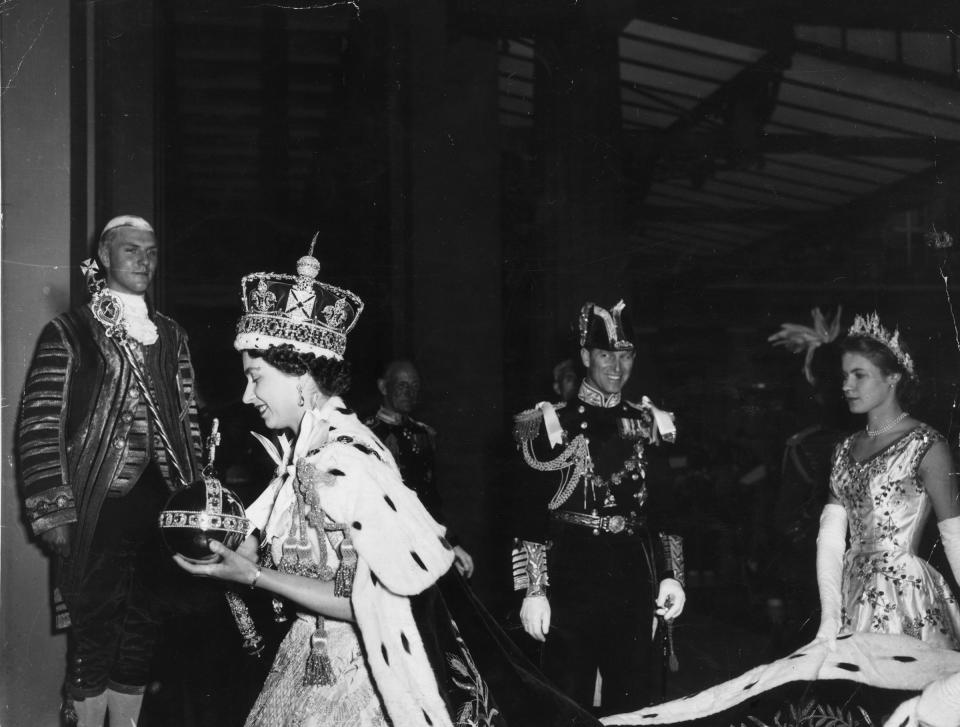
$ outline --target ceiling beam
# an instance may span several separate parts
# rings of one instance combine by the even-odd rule
[[[666,129],[666,134],[673,136],[679,135],[694,128],[708,117],[720,114],[737,88],[746,82],[755,83],[758,77],[768,77],[778,80],[784,67],[784,58],[777,52],[767,52],[751,64],[746,65],[732,77],[724,82],[712,93],[701,100],[698,105],[684,113]]]
[[[872,0],[868,2],[838,2],[834,0],[738,0],[734,2],[710,2],[706,0],[645,0],[637,3],[637,17],[667,25],[737,42],[757,43],[762,40],[769,22],[863,29],[945,32],[960,25],[960,6],[952,0],[931,0],[921,3],[906,3],[901,0]],[[754,47],[768,47],[763,44]]]
[[[855,137],[802,134],[766,134],[761,139],[762,152],[768,154],[793,154],[800,153],[836,157],[856,156],[925,159],[937,159],[956,153],[960,146],[960,140],[947,140],[935,138],[911,137]]]
[[[871,56],[844,49],[808,41],[798,40],[794,43],[796,51],[814,56],[820,59],[881,74],[937,87],[952,91],[960,90],[960,77],[952,74],[944,73],[905,64],[900,62]]]
[[[943,32],[960,27],[960,4],[952,0],[931,0],[909,3],[898,0],[872,0],[868,2],[844,2],[840,0],[738,0],[734,2],[714,0],[595,0],[585,3],[574,0],[450,0],[450,13],[462,30],[531,36],[562,24],[618,22],[625,14],[667,26],[768,49],[771,26],[796,24],[866,29]],[[364,9],[395,7],[401,0],[367,0]],[[233,0],[216,0],[221,3]]]
[[[827,213],[811,215],[768,238],[745,246],[737,255],[770,260],[783,259],[785,248],[804,242],[851,236],[876,224],[880,217],[895,211],[904,211],[934,204],[943,200],[952,200],[960,186],[960,152],[956,152],[933,167],[919,173],[911,175]]]
[[[960,150],[960,140],[925,137],[862,136],[858,137],[798,133],[794,134],[762,134],[759,140],[759,151],[763,154],[811,154],[833,157],[870,157],[939,160]],[[724,152],[722,140],[709,133],[693,135],[681,133],[645,131],[640,132],[624,131],[625,144],[636,152],[643,154],[666,150],[676,153],[688,152],[692,155],[700,155],[709,152],[715,157],[722,157]]]
[[[812,213],[771,207],[732,208],[728,207],[723,208],[698,205],[686,205],[680,206],[643,204],[638,217],[643,222],[710,223],[746,224],[782,224],[786,226],[808,220]]]

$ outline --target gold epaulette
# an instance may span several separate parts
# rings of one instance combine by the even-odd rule
[[[411,417],[410,419],[413,423],[418,425],[423,428],[431,439],[435,439],[437,433],[435,429],[431,426],[423,422],[416,420]]]
[[[516,442],[521,443],[533,440],[537,436],[540,431],[543,420],[543,413],[541,408],[538,406],[514,415],[514,422],[513,435]],[[561,410],[566,404],[561,402],[553,405],[554,410]]]
[[[625,401],[629,406],[639,411],[652,415],[655,431],[653,431],[651,441],[655,443],[661,439],[669,443],[674,443],[676,438],[676,431],[675,416],[673,412],[662,410],[655,406],[647,396],[644,396],[639,404],[631,401]]]
[[[537,407],[515,414],[514,419],[513,435],[516,442],[521,443],[534,439],[538,434],[543,418],[542,411]]]

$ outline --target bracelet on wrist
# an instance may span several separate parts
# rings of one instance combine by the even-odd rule
[[[262,568],[259,566],[257,566],[256,571],[251,580],[249,586],[251,590],[255,589],[256,584],[262,573]]]

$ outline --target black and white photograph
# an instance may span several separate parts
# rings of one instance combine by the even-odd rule
[[[223,0],[0,0],[0,727],[960,727],[960,4],[946,0]]]

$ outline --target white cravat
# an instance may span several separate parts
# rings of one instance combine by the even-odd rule
[[[149,317],[147,306],[144,297],[112,290],[110,292],[117,296],[123,304],[124,310],[124,323],[128,335],[143,345],[150,345],[158,341],[158,334],[157,327]]]

